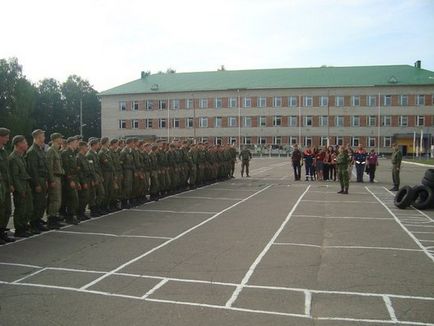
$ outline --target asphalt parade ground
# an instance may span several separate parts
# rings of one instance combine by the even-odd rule
[[[434,211],[400,210],[393,206],[393,194],[389,192],[391,176],[389,162],[380,160],[376,183],[350,183],[350,195],[338,195],[338,182],[294,182],[289,160],[285,158],[262,158],[251,161],[251,178],[240,178],[237,164],[237,178],[182,193],[129,210],[125,210],[5,245],[0,247],[0,325],[186,325],[325,325],[434,325]],[[404,163],[401,175],[402,184],[418,185],[426,168]]]

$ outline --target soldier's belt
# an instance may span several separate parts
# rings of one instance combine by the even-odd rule
[[[366,164],[366,162],[364,162],[356,161],[356,164]]]

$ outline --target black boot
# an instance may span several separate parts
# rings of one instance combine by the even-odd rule
[[[25,228],[18,228],[15,230],[14,237],[16,237],[27,238],[33,235],[31,234],[33,233],[28,232]]]
[[[344,192],[344,188],[342,187],[340,191],[339,190],[338,194],[343,194]]]
[[[30,222],[30,224],[29,231],[33,234],[39,234],[42,232],[39,230],[38,223],[35,221],[34,221]]]
[[[60,227],[57,221],[57,217],[55,216],[48,216],[48,221],[47,226],[50,230],[57,229],[55,230],[60,229]]]
[[[15,239],[11,237],[10,238],[6,229],[0,229],[0,241],[2,240],[6,242],[6,243],[10,242],[14,242],[15,240]]]
[[[348,187],[345,187],[345,189],[343,193],[344,194],[348,194]]]
[[[65,219],[68,224],[77,225],[79,224],[79,221],[76,216],[67,216]]]

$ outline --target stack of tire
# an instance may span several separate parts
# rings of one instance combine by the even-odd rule
[[[422,180],[422,184],[414,187],[409,186],[405,186],[400,189],[399,190],[396,195],[394,201],[395,206],[401,209],[404,209],[411,206],[419,210],[423,210],[428,209],[434,207],[434,169],[427,169]]]

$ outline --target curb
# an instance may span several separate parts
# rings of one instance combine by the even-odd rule
[[[407,161],[403,160],[402,163],[403,163],[419,166],[423,167],[427,167],[434,168],[434,165],[432,164],[426,164],[414,162]]]

